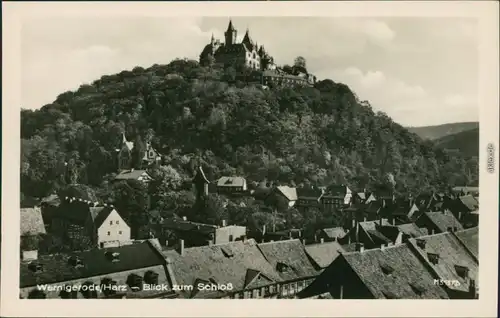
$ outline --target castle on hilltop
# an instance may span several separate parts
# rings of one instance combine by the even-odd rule
[[[233,66],[236,68],[247,68],[255,71],[252,80],[261,82],[264,86],[271,84],[278,85],[296,84],[303,85],[313,85],[316,81],[316,76],[303,71],[286,72],[283,68],[279,67],[275,64],[274,59],[265,49],[263,45],[259,45],[251,39],[248,28],[241,43],[237,43],[237,31],[234,27],[230,19],[228,27],[225,33],[225,42],[223,43],[212,35],[210,43],[205,46],[200,55],[200,64],[204,66],[209,65],[214,63],[226,66]]]

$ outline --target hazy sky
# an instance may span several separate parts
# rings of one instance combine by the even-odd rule
[[[374,108],[385,112],[396,121],[404,125],[420,126],[454,122],[478,120],[478,53],[476,20],[463,18],[335,18],[285,17],[237,17],[232,20],[241,39],[248,26],[252,38],[265,46],[278,64],[291,64],[296,56],[305,56],[309,71],[317,75],[319,79],[329,78],[349,85],[362,100],[369,100]],[[171,18],[85,18],[77,19],[73,18],[30,19],[22,24],[22,107],[35,109],[52,102],[62,92],[76,89],[83,83],[88,83],[106,74],[111,74],[138,66],[148,67],[154,64],[166,64],[176,57],[198,58],[202,48],[210,39],[212,33],[222,40],[229,18]]]

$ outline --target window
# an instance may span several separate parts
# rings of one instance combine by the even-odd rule
[[[435,265],[438,264],[439,260],[439,255],[437,254],[432,253],[428,253],[428,258],[431,263]]]
[[[113,221],[110,221],[110,225],[114,224],[113,223]]]
[[[123,234],[122,233],[122,231],[119,231],[119,235]]]
[[[109,237],[111,233],[108,231],[107,234]]]
[[[288,294],[288,290],[289,286],[286,284],[285,283],[282,287],[282,294],[283,296],[287,296]]]
[[[117,224],[119,224],[119,221],[114,222]]]
[[[457,265],[455,265],[455,268],[457,275],[464,279],[466,279],[469,275],[469,268],[465,266]]]

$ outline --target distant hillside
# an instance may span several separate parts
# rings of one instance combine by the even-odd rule
[[[463,155],[467,157],[478,156],[479,148],[479,128],[475,128],[475,129],[463,131],[455,134],[446,136],[436,140],[435,142],[437,146],[441,148],[450,150],[455,149],[459,150]]]
[[[415,133],[423,139],[435,140],[443,137],[478,128],[480,124],[477,122],[464,122],[460,123],[453,123],[433,126],[415,127],[408,127],[407,129],[411,132]]]

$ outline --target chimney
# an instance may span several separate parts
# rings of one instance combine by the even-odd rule
[[[394,227],[396,224],[395,225],[396,222],[395,217],[391,216],[391,223]]]
[[[187,221],[187,217],[185,216],[182,217],[183,221]]]
[[[207,243],[208,241],[208,246],[212,246],[213,244],[213,240],[208,240]]]
[[[364,252],[364,244],[362,243],[357,242],[355,248],[356,251],[361,253]]]
[[[169,241],[167,240],[165,240],[165,247],[168,247]]]
[[[324,242],[324,238],[321,238],[320,241],[321,244],[325,243]]]
[[[386,246],[384,245],[386,244],[381,244],[380,249],[383,250],[384,250]]]
[[[262,228],[262,234],[264,235],[266,232],[266,225],[264,224]]]
[[[356,225],[356,219],[354,218],[352,218],[351,224],[351,228],[354,228]]]
[[[458,220],[461,221],[462,219],[462,212],[458,212]]]
[[[224,220],[222,220],[222,227],[226,227],[227,226],[227,222],[224,218]]]
[[[303,246],[304,245],[306,245],[306,240],[304,238],[302,241]]]
[[[184,254],[184,240],[181,239],[179,242],[180,247],[179,248],[179,253],[182,257]]]
[[[134,170],[134,168],[130,168],[132,169],[129,171],[133,172]]]
[[[479,298],[478,297],[478,296],[476,284],[475,280],[471,278],[469,281],[469,292],[471,295],[473,299]]]
[[[364,222],[368,221],[367,220],[366,216],[364,216],[363,221]]]
[[[269,242],[273,242],[275,241],[271,239]]]

